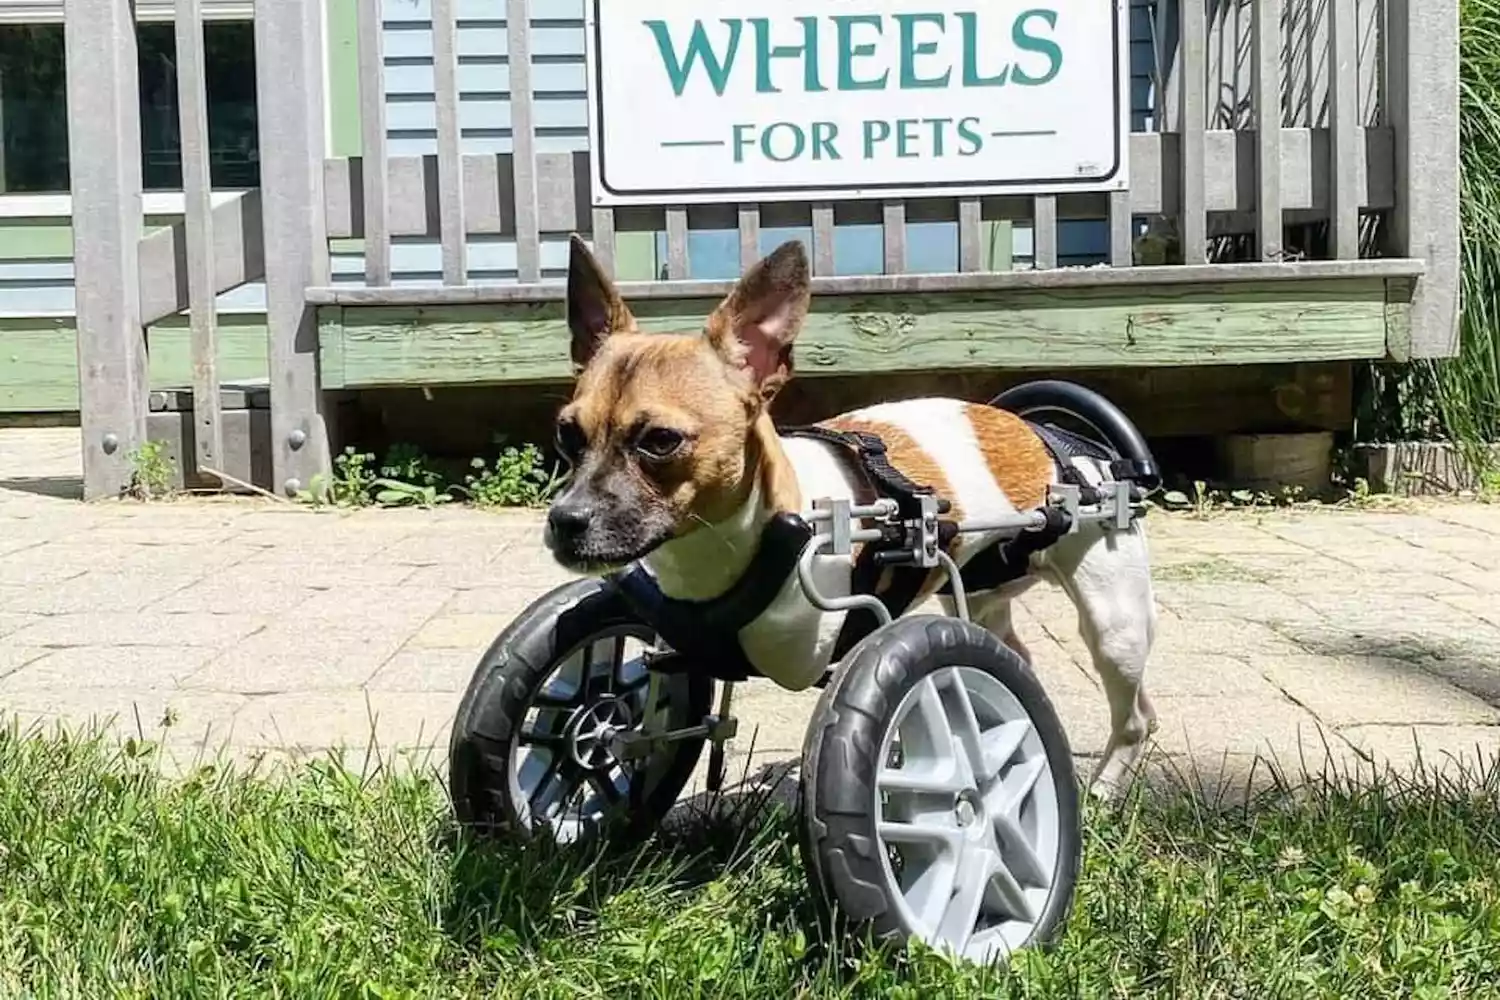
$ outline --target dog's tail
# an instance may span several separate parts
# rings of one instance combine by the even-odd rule
[[[1052,420],[1062,417],[1088,428],[1096,439],[1092,443],[1112,455],[1111,472],[1116,479],[1132,481],[1147,495],[1161,486],[1160,470],[1144,438],[1138,429],[1118,407],[1097,392],[1078,384],[1061,380],[1036,380],[1015,386],[1003,392],[990,401],[989,405],[1015,413],[1052,437],[1061,432],[1068,437],[1080,437],[1053,425]]]

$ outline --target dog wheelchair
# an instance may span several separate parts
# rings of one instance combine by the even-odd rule
[[[748,608],[765,608],[767,587],[795,572],[808,599],[821,610],[849,612],[804,739],[799,786],[801,855],[823,907],[884,939],[916,939],[969,960],[986,962],[1050,940],[1067,920],[1082,860],[1080,789],[1066,732],[1038,678],[1020,655],[970,619],[967,595],[1024,575],[1030,554],[1085,526],[1127,530],[1161,481],[1155,463],[1138,430],[1107,400],[1071,382],[1039,381],[1016,386],[991,402],[1026,419],[1050,450],[1062,474],[1040,507],[997,519],[946,520],[949,503],[889,467],[878,439],[846,440],[876,488],[870,502],[818,500],[800,514],[774,517],[762,537],[761,578],[741,580],[724,600],[698,605],[663,600],[637,566],[610,577],[573,580],[540,597],[495,639],[480,661],[459,709],[450,746],[450,787],[458,819],[468,825],[569,842],[603,832],[646,836],[666,818],[710,746],[707,791],[722,787],[725,743],[736,735],[734,687],[758,675],[731,641]],[[859,545],[851,594],[831,597],[819,589],[814,568],[823,556],[848,560]],[[940,569],[952,615],[904,613],[924,580]],[[946,550],[957,535],[999,533],[1006,539],[959,568]],[[1071,463],[1079,455],[1102,461],[1111,475],[1091,485]]]

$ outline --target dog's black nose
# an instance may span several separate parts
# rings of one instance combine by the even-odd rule
[[[575,539],[586,531],[592,521],[593,509],[587,504],[575,503],[556,503],[550,509],[548,515],[548,523],[555,537],[568,540]]]

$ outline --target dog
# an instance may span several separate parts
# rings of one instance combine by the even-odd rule
[[[667,598],[706,602],[726,592],[748,570],[764,526],[778,512],[800,512],[816,498],[855,498],[863,487],[836,443],[777,434],[769,406],[793,373],[793,346],[810,308],[809,266],[802,243],[786,242],[749,269],[697,332],[645,333],[583,241],[574,235],[570,249],[566,302],[576,391],[557,416],[557,445],[570,473],[548,510],[543,539],[557,563],[574,572],[604,574],[638,562]],[[1031,556],[1023,578],[968,597],[970,616],[1031,663],[1031,654],[1013,628],[1010,602],[1041,579],[1065,591],[1078,611],[1080,629],[1107,698],[1111,723],[1109,740],[1088,784],[1092,793],[1109,800],[1129,782],[1157,718],[1143,682],[1157,623],[1146,537],[1139,521],[1120,531],[1088,523]],[[1039,435],[1013,412],[952,398],[918,398],[869,406],[823,422],[825,428],[878,434],[894,469],[951,502],[953,519],[994,517],[1041,505],[1062,471]],[[739,632],[741,649],[757,670],[789,691],[814,685],[830,664],[845,612],[822,612],[810,602],[792,571],[767,610]],[[832,597],[850,592],[851,562],[828,556],[815,567],[819,590]],[[958,536],[948,551],[960,566],[1004,537],[977,532]],[[1094,486],[1109,476],[1104,463],[1077,458],[1072,462]],[[944,576],[934,570],[911,608],[937,593]]]

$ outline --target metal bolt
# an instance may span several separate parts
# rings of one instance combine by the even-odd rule
[[[298,450],[306,443],[307,437],[306,432],[299,428],[291,431],[287,440],[289,445],[292,450]]]
[[[300,491],[302,487],[299,479],[293,477],[286,480],[284,484],[284,492],[289,496],[294,496]]]
[[[117,450],[119,446],[119,440],[116,434],[112,433],[108,433],[103,436],[101,443],[101,447],[105,454],[110,455],[114,454]]]

